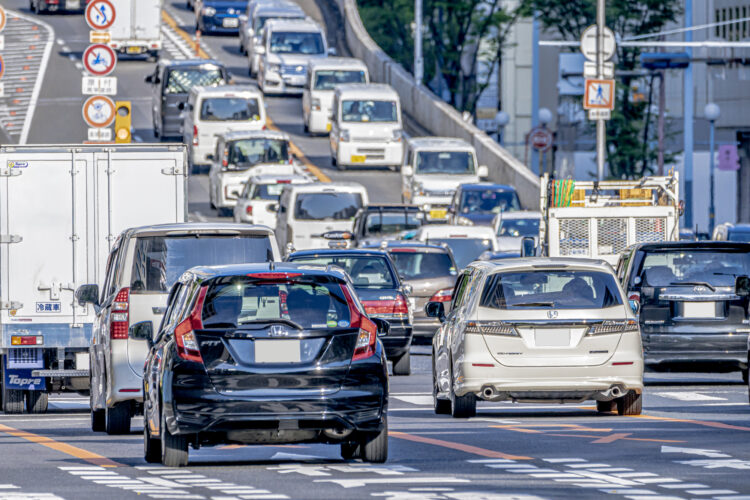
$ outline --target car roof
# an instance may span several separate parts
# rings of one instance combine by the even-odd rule
[[[317,23],[311,19],[307,18],[303,19],[286,19],[276,18],[268,21],[264,28],[270,32],[275,31],[285,31],[308,32],[323,32],[322,27]]]
[[[272,235],[274,231],[265,226],[235,223],[213,222],[187,222],[185,223],[174,223],[151,225],[135,227],[127,229],[122,233],[130,237],[136,237],[148,235],[164,234],[168,235],[191,234],[197,234],[201,233],[208,234],[265,234]]]
[[[225,96],[231,94],[250,94],[254,97],[262,97],[263,95],[257,86],[253,85],[221,85],[219,86],[196,86],[192,87],[191,92],[200,96],[212,95],[221,96]]]
[[[324,58],[320,58],[312,59],[309,63],[309,69],[335,69],[358,68],[367,71],[368,69],[364,62],[357,58],[345,57],[328,57]]]
[[[610,264],[603,260],[582,258],[550,257],[526,257],[524,258],[514,258],[498,260],[478,261],[472,263],[467,267],[482,269],[492,272],[498,272],[514,270],[540,270],[567,269],[594,270],[611,273],[613,272]]]
[[[474,152],[474,147],[469,143],[463,139],[446,137],[414,137],[409,139],[407,141],[412,148],[437,149],[468,149]]]
[[[488,182],[482,182],[480,183],[469,183],[460,185],[459,188],[463,191],[481,191],[491,189],[493,190],[516,191],[515,187],[508,185],[499,184]]]
[[[652,243],[642,243],[635,246],[636,250],[643,251],[649,251],[665,249],[714,249],[718,250],[723,249],[738,249],[750,252],[750,243],[746,242],[718,241],[710,240],[708,241],[676,241]]]
[[[223,138],[226,142],[234,140],[249,139],[261,138],[282,140],[289,141],[290,137],[285,132],[270,130],[255,130],[253,131],[229,131],[218,135]]]
[[[406,204],[395,204],[371,204],[361,208],[360,210],[368,212],[391,211],[420,211],[421,209],[418,205]]]
[[[502,212],[497,216],[501,219],[499,220],[526,219],[535,218],[539,219],[543,218],[541,212],[536,211],[524,210],[518,211],[510,211]]]
[[[456,225],[428,224],[417,229],[417,238],[424,235],[428,237],[445,237],[458,238],[463,237],[468,238],[472,237],[495,238],[495,232],[490,226],[472,226]]]
[[[225,68],[225,66],[221,61],[213,59],[201,59],[196,58],[192,59],[181,60],[169,59],[161,59],[158,64],[166,68],[183,67],[215,66],[221,68]]]
[[[366,192],[366,188],[361,184],[353,182],[338,182],[334,183],[317,183],[294,185],[288,188],[292,190],[296,193],[301,193],[334,192]]]
[[[253,15],[273,16],[278,15],[280,17],[284,17],[301,14],[303,19],[306,16],[303,9],[296,4],[284,2],[284,3],[278,2],[280,3],[264,3],[256,4],[254,8]]]
[[[397,93],[390,85],[379,83],[353,83],[349,84],[336,85],[335,89],[336,93],[345,98],[348,94],[352,94],[356,97],[362,97],[362,94],[366,94],[367,98],[385,98],[397,100],[400,98]]]
[[[250,177],[249,182],[256,185],[263,184],[277,184],[278,180],[290,181],[290,183],[300,184],[303,183],[310,183],[312,182],[308,177],[296,174],[287,175],[273,174],[267,174]],[[285,184],[284,182],[279,184]]]
[[[314,249],[310,250],[302,250],[291,253],[288,258],[297,257],[324,256],[332,255],[335,256],[376,256],[388,258],[388,253],[380,250],[360,249]]]
[[[344,271],[334,266],[320,266],[305,264],[299,264],[288,262],[271,262],[267,263],[235,264],[219,266],[200,266],[194,267],[185,272],[188,274],[193,274],[205,279],[221,277],[241,276],[245,276],[249,274],[262,272],[281,273],[289,272],[294,273],[298,273],[309,276],[332,276],[344,282],[349,281]]]

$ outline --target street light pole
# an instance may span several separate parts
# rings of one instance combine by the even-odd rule
[[[714,103],[708,103],[705,107],[704,111],[705,117],[709,120],[710,126],[710,158],[710,193],[709,216],[709,235],[712,235],[715,225],[715,163],[714,159],[715,143],[715,123],[720,115],[720,109],[718,105]]]
[[[605,8],[606,4],[605,0],[597,0],[597,52],[596,59],[598,78],[602,79],[604,76],[604,52]],[[604,174],[606,147],[606,121],[598,118],[596,126],[596,134],[597,142],[596,146],[597,154],[597,177],[599,181],[604,180]]]
[[[422,10],[423,0],[415,0],[415,35],[414,58],[414,75],[417,86],[422,84],[424,74],[423,59],[422,31],[423,15]]]

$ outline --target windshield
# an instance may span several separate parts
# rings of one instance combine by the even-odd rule
[[[397,233],[403,231],[418,229],[422,225],[423,219],[423,214],[416,212],[403,212],[399,213],[387,212],[375,212],[368,215],[365,224],[365,236]]]
[[[349,70],[319,70],[315,72],[314,83],[314,90],[333,90],[336,85],[352,83],[366,83],[365,72],[360,70],[355,71]]]
[[[344,122],[374,122],[378,123],[391,122],[398,122],[397,107],[396,102],[392,101],[357,100],[342,101],[342,118]]]
[[[742,251],[733,251],[729,249],[716,250],[688,249],[661,250],[651,251],[646,254],[641,268],[640,277],[647,286],[692,285],[706,285],[724,287],[733,287],[737,276],[750,274],[750,254]]]
[[[358,193],[351,193],[339,192],[337,193],[302,193],[298,194],[295,205],[294,218],[300,220],[322,220],[326,219],[341,220],[352,220],[358,209],[362,207],[362,196]]]
[[[165,89],[165,94],[184,94],[189,93],[194,86],[214,86],[226,84],[221,71],[217,68],[211,69],[189,68],[191,69],[174,69],[170,70]]]
[[[750,242],[750,231],[743,231],[733,230],[729,232],[728,237],[728,241],[739,242]]]
[[[347,255],[349,256],[327,254],[329,255],[311,256],[303,256],[299,258],[291,258],[290,262],[320,265],[335,265],[345,270],[351,277],[355,287],[387,289],[391,289],[396,288],[396,280],[384,256],[373,256],[369,255],[357,256]]]
[[[415,172],[418,174],[442,174],[465,175],[471,175],[475,173],[475,165],[473,153],[467,152],[441,152],[423,151],[417,153],[416,168]]]
[[[251,193],[250,199],[257,200],[261,200],[278,201],[284,187],[289,184],[281,183],[275,184],[262,184],[253,186],[252,195]]]
[[[429,238],[429,244],[440,244],[445,243],[451,249],[457,265],[459,269],[463,269],[480,256],[484,252],[492,249],[492,243],[489,239],[469,238],[449,238],[437,239]]]
[[[520,203],[516,192],[506,190],[500,191],[489,189],[485,190],[471,190],[463,191],[459,207],[460,214],[497,214],[503,212],[520,210]]]
[[[228,144],[227,149],[227,155],[228,165],[222,169],[226,170],[245,170],[259,164],[285,164],[289,163],[289,153],[287,141],[283,140],[259,138],[257,139],[247,139],[235,141]]]
[[[246,277],[229,277],[215,280],[206,295],[202,312],[203,328],[230,328],[257,323],[267,323],[276,320],[291,321],[304,328],[344,328],[350,326],[350,314],[348,305],[339,284],[325,281],[307,280],[270,282],[265,280],[261,281]]]
[[[622,305],[622,298],[614,278],[611,274],[593,271],[541,270],[517,272],[498,273],[489,277],[482,293],[480,306],[495,309],[597,309]]]
[[[453,261],[447,252],[423,252],[412,249],[394,249],[389,252],[400,276],[406,280],[426,279],[456,276],[457,272]]]
[[[254,30],[256,34],[260,34],[260,30],[265,26],[268,20],[275,19],[304,19],[304,15],[272,15],[270,16],[260,16],[256,17],[255,22]]]
[[[225,265],[243,263],[259,263],[272,261],[273,257],[269,237],[261,235],[226,236],[210,235],[188,236],[158,236],[137,238],[131,274],[130,293],[166,293],[185,271],[196,266]]]
[[[324,44],[320,33],[308,32],[274,32],[271,34],[270,47],[270,53],[315,55],[324,53]]]
[[[498,229],[497,235],[505,237],[535,237],[539,235],[539,219],[533,218],[535,219],[509,219],[501,220]]]
[[[260,113],[258,100],[255,98],[235,98],[223,97],[221,98],[206,98],[202,100],[200,118],[203,121],[256,121],[260,120]]]

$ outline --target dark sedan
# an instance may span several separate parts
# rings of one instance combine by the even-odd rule
[[[130,337],[147,339],[151,346],[144,373],[144,449],[146,461],[177,467],[188,464],[188,448],[229,443],[252,444],[275,444],[305,442],[340,444],[343,459],[359,457],[368,462],[384,462],[387,458],[387,427],[388,377],[385,353],[378,335],[387,333],[388,325],[383,320],[370,319],[358,301],[350,280],[344,272],[331,268],[270,263],[189,269],[172,288],[162,325],[152,342],[153,325],[147,321],[130,326]]]
[[[196,30],[200,30],[204,33],[229,33],[236,34],[239,30],[239,16],[245,12],[247,4],[246,0],[200,0],[196,2]]]
[[[410,355],[409,350],[412,340],[412,312],[409,307],[407,288],[402,282],[392,260],[387,253],[381,251],[359,250],[344,250],[329,249],[296,252],[287,257],[288,261],[298,263],[339,266],[351,276],[356,292],[369,316],[386,320],[390,325],[390,333],[382,338],[388,359],[393,361],[393,375],[410,375]]]

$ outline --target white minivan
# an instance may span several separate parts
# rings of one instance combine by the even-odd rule
[[[292,184],[309,184],[314,181],[308,176],[298,175],[281,175],[275,174],[254,176],[248,180],[234,208],[234,221],[243,223],[264,225],[272,228],[276,226],[278,203],[281,193],[286,186]]]
[[[227,85],[215,87],[194,87],[191,91],[183,113],[183,141],[188,147],[188,158],[192,171],[194,166],[211,164],[210,156],[216,151],[217,135],[232,131],[252,131],[266,129],[266,110],[261,92],[255,86],[243,86]]]
[[[358,210],[368,204],[367,188],[357,183],[317,183],[306,185],[290,185],[283,190],[279,200],[276,236],[279,246],[288,249],[290,245],[296,250],[323,248],[329,248],[329,241],[324,235],[330,232],[351,232],[353,228],[354,218]]]
[[[240,51],[247,55],[249,72],[250,76],[257,75],[260,59],[265,51],[262,42],[262,33],[266,23],[273,19],[306,19],[306,14],[297,4],[290,2],[266,2],[260,3],[256,2],[249,2],[246,19],[240,16]]]
[[[429,137],[408,138],[401,168],[402,186],[402,201],[423,207],[429,221],[446,221],[448,217],[448,208],[459,184],[477,183],[488,176],[488,167],[478,165],[476,152],[473,146],[464,140],[453,138]]]
[[[264,48],[264,52],[260,60],[258,71],[258,83],[265,95],[274,94],[302,94],[306,78],[308,64],[312,59],[328,57],[328,49],[323,28],[315,22],[309,19],[299,20],[274,19],[267,22],[263,31],[262,44]]]
[[[331,110],[335,88],[338,85],[356,83],[369,83],[369,72],[363,61],[354,58],[330,57],[311,61],[308,68],[307,78],[302,98],[303,118],[305,130],[312,134],[327,134],[331,128]]]
[[[401,165],[403,154],[403,128],[399,96],[388,84],[349,84],[336,87],[332,106],[331,131],[329,141],[333,165],[343,169],[349,166],[386,166],[396,169]]]

